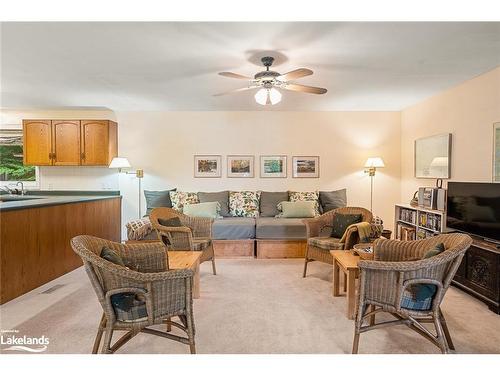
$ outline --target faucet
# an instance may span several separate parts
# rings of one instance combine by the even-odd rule
[[[25,193],[24,186],[23,182],[19,181],[20,182],[17,182],[16,186],[19,186],[20,183],[21,186],[21,196],[24,196]]]

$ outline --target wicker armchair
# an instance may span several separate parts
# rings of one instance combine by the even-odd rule
[[[316,218],[302,220],[306,224],[307,238],[307,246],[305,256],[305,262],[304,266],[303,277],[306,277],[307,267],[308,263],[315,260],[330,264],[333,264],[333,259],[329,250],[334,250],[351,249],[353,245],[359,242],[359,237],[355,227],[349,229],[346,235],[346,241],[342,244],[339,238],[321,236],[323,228],[332,227],[334,215],[339,214],[361,214],[364,222],[372,222],[372,214],[370,211],[360,207],[341,207],[326,213]]]
[[[212,229],[213,219],[207,218],[191,217],[183,214],[171,208],[162,207],[153,209],[150,215],[150,220],[153,227],[156,231],[160,240],[171,250],[183,250],[202,251],[202,255],[200,258],[200,263],[211,260],[212,266],[213,274],[216,275],[215,259],[212,238]],[[158,219],[171,219],[176,217],[179,218],[183,226],[177,227],[167,227],[160,224]]]
[[[359,334],[373,329],[400,324],[404,324],[421,335],[440,348],[443,353],[447,353],[450,349],[454,350],[454,346],[443,314],[440,307],[441,303],[446,292],[466,251],[472,243],[472,239],[464,234],[445,234],[422,240],[412,241],[401,241],[382,239],[376,240],[374,246],[374,261],[360,261],[358,265],[360,269],[359,301],[355,325],[355,332],[352,353],[358,353]],[[415,297],[415,284],[431,284],[435,286],[435,292],[423,300],[418,301]],[[387,312],[395,316],[395,320],[363,326],[364,319],[373,317],[380,312]],[[426,259],[421,258],[431,247],[441,242],[445,245],[445,251],[440,254]],[[436,331],[435,335],[421,323],[433,323]]]
[[[165,247],[161,244],[157,243],[126,245],[86,235],[82,235],[72,238],[71,243],[72,248],[82,259],[87,273],[103,310],[103,314],[99,325],[92,352],[95,355],[98,351],[103,333],[105,333],[104,343],[100,353],[109,354],[113,353],[140,332],[151,334],[170,339],[189,345],[191,353],[195,354],[195,332],[193,312],[193,298],[192,294],[193,276],[193,270],[175,270],[167,271]],[[113,303],[113,296],[120,295],[128,293],[136,296],[140,302],[127,312],[116,307]],[[104,246],[117,252],[133,270],[110,262],[102,258],[100,254]],[[147,327],[154,325],[168,323],[166,332],[172,325],[186,332],[187,337],[179,336]],[[111,342],[114,331],[128,331],[111,346]],[[172,317],[180,318],[180,323],[170,321]]]

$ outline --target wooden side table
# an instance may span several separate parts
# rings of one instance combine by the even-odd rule
[[[356,289],[355,282],[359,275],[358,261],[360,260],[359,256],[354,255],[348,250],[331,250],[330,252],[333,258],[333,282],[332,295],[335,297],[340,295],[340,270],[342,270],[347,277],[347,286],[346,290],[347,294],[347,315],[348,319],[354,319],[355,315],[356,299]]]
[[[199,270],[200,260],[202,253],[201,251],[168,251],[168,255],[169,269],[175,270],[180,269],[191,269],[194,271],[193,284],[193,298],[200,298],[200,274]]]

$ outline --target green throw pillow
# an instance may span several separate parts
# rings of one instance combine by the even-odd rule
[[[189,204],[185,204],[183,208],[183,213],[188,216],[206,218],[216,218],[220,217],[220,202],[205,202],[203,203]]]
[[[280,217],[287,218],[311,218],[315,217],[315,201],[298,201],[294,202],[284,201],[279,204],[281,207],[281,212]]]
[[[420,302],[432,297],[433,297],[437,290],[436,285],[432,284],[417,284],[415,290],[415,299]],[[423,256],[422,259],[427,259],[437,255],[443,252],[445,248],[443,243],[438,243],[427,251]]]
[[[104,246],[101,251],[100,256],[104,259],[110,262],[121,266],[126,267],[126,266],[122,258],[117,252],[110,248],[106,246]]]
[[[338,213],[333,215],[333,220],[332,225],[333,229],[332,230],[331,237],[338,238],[342,238],[342,237],[349,226],[356,223],[360,223],[362,220],[362,214],[342,214]]]

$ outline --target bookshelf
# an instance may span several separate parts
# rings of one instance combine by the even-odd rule
[[[446,220],[445,212],[436,210],[428,209],[421,207],[415,207],[408,204],[395,204],[395,238],[399,240],[413,240],[426,238],[434,236],[444,232]]]

